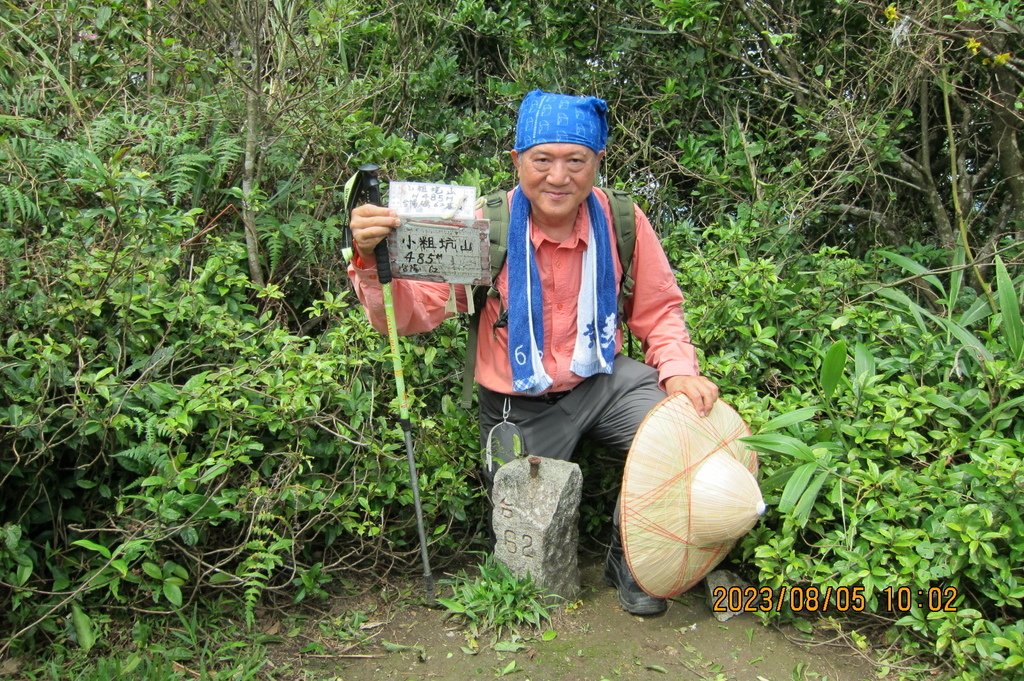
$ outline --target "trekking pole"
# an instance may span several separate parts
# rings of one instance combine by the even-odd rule
[[[400,423],[403,428],[416,517],[423,568],[424,586],[428,605],[435,605],[434,586],[427,550],[427,543],[419,491],[418,477],[414,456],[408,402],[405,387],[404,374],[398,342],[398,337],[391,286],[392,275],[390,266],[387,239],[379,241],[374,251],[378,276],[381,285],[400,412]],[[381,202],[379,185],[378,166],[371,164],[359,166],[356,195],[365,197],[368,202],[379,206]]]

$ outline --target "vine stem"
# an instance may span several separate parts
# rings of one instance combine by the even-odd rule
[[[984,292],[992,310],[998,309],[990,286],[985,279],[969,243],[966,223],[960,201],[957,159],[958,155],[955,132],[953,127],[949,91],[953,87],[948,77],[947,66],[944,57],[943,45],[940,39],[938,46],[938,50],[941,69],[940,73],[941,79],[940,88],[942,93],[944,114],[949,147],[951,192],[955,218],[961,243],[964,249],[965,255],[971,266],[978,281]]]

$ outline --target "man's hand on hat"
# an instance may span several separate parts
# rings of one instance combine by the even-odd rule
[[[666,380],[665,387],[668,395],[682,393],[688,398],[700,416],[707,416],[719,395],[719,389],[713,382],[702,376],[675,376]]]
[[[389,234],[400,222],[396,212],[391,209],[370,204],[363,204],[352,210],[350,221],[350,227],[354,244],[363,258],[371,258],[377,244]]]

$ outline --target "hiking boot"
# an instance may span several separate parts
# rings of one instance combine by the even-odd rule
[[[609,586],[613,586],[617,589],[618,599],[621,607],[632,615],[643,616],[659,615],[667,610],[667,600],[653,597],[642,590],[633,577],[623,554],[618,527],[614,527],[612,534],[612,541],[607,554],[604,571],[604,580]]]

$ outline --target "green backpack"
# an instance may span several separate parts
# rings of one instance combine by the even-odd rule
[[[626,322],[625,303],[631,298],[635,282],[632,272],[632,261],[635,248],[636,232],[634,202],[628,193],[617,189],[599,188],[608,198],[616,239],[616,247],[623,274],[619,288],[618,305],[620,321]],[[500,190],[484,196],[477,205],[483,208],[484,217],[490,221],[489,243],[491,281],[496,282],[507,256],[507,241],[510,216],[506,190]],[[474,310],[469,326],[466,350],[466,362],[461,405],[468,410],[471,406],[475,369],[476,353],[481,312],[488,296],[498,297],[497,289],[492,286],[478,286],[473,289]]]

